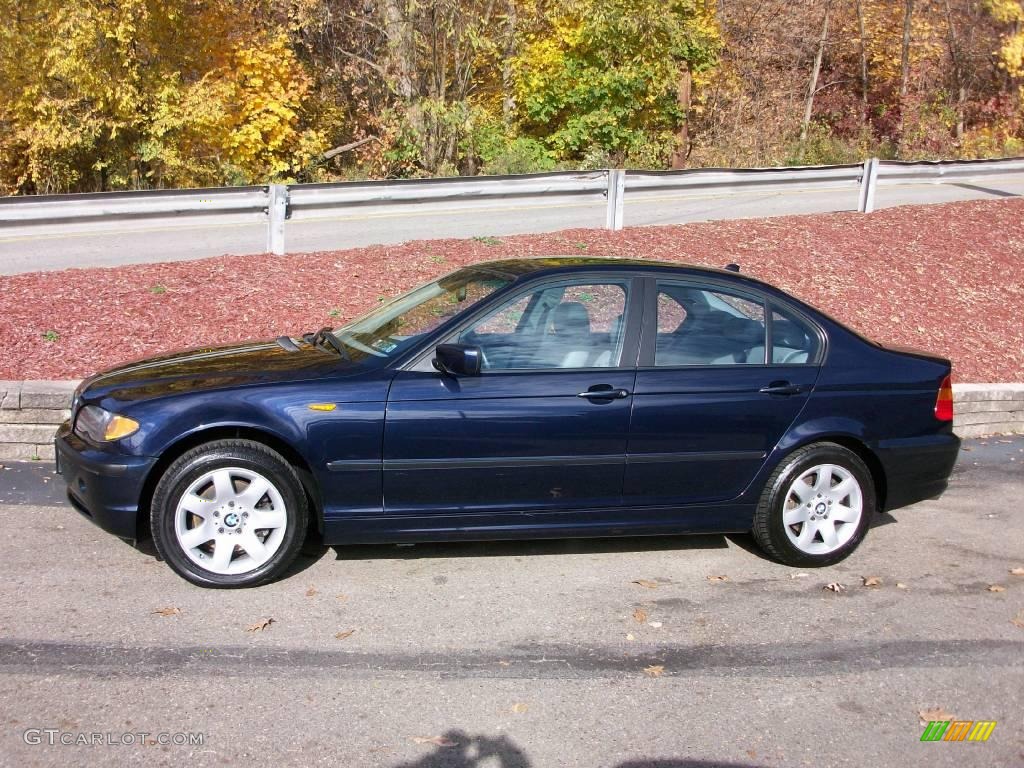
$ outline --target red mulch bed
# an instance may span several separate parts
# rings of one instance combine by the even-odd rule
[[[952,357],[958,381],[1024,381],[1024,199],[892,208],[869,215],[847,213],[625,229],[616,233],[600,230],[571,230],[553,234],[478,240],[440,240],[285,256],[227,256],[196,261],[0,276],[0,379],[78,378],[111,365],[164,351],[301,332],[343,321],[373,306],[379,299],[462,265],[483,260],[539,255],[578,254],[641,257],[719,266],[735,260],[748,273],[779,286],[877,340],[921,347]]]

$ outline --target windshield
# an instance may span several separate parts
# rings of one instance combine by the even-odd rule
[[[335,330],[334,336],[352,350],[353,359],[370,357],[381,358],[392,357],[416,343],[417,339],[432,331],[449,319],[471,307],[481,300],[510,283],[512,278],[480,269],[471,268],[461,270],[419,287],[388,302],[348,324]]]

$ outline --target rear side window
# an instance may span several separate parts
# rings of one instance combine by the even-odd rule
[[[763,304],[728,292],[707,290],[691,285],[659,282],[657,302],[657,339],[655,353],[655,366],[765,364],[765,310]]]
[[[772,314],[772,363],[777,364],[803,364],[816,362],[820,347],[820,340],[816,331],[804,320],[798,316],[785,310],[775,308]]]

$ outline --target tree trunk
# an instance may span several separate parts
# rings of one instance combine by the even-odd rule
[[[964,64],[951,6],[949,0],[945,0],[944,4],[947,24],[947,40],[951,64],[951,71],[953,79],[953,85],[957,95],[955,135],[958,141],[963,137],[965,121],[965,106],[967,98],[967,90],[965,84]]]
[[[813,105],[822,63],[824,51],[827,41],[830,12],[830,2],[827,0],[823,17],[821,33],[814,59],[811,74],[809,81],[803,120],[801,125],[800,140],[801,145],[805,144],[813,111]]]
[[[502,110],[503,122],[507,130],[511,128],[514,119],[516,107],[512,64],[512,60],[516,53],[516,42],[515,37],[518,20],[517,13],[517,0],[508,0],[504,48],[504,56],[502,64],[502,85],[503,89]]]
[[[905,0],[905,5],[901,53],[901,74],[899,94],[901,101],[907,97],[908,90],[910,67],[910,46],[912,26],[912,19],[914,0]]]
[[[868,95],[868,66],[866,46],[866,29],[863,4],[863,0],[857,0],[857,11],[859,30],[860,83],[861,87],[862,115],[862,122],[867,123],[869,118]]]
[[[692,89],[692,73],[688,62],[684,62],[677,87],[677,104],[683,116],[683,121],[676,135],[676,147],[673,153],[671,164],[672,169],[680,169],[685,167],[689,152],[689,135],[688,131]]]
[[[386,39],[387,63],[385,68],[391,89],[405,104],[411,104],[417,97],[415,78],[415,50],[414,27],[406,3],[401,0],[381,0],[383,23]]]

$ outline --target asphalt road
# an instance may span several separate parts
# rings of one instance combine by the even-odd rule
[[[946,496],[881,517],[856,555],[838,566],[810,572],[781,567],[756,555],[747,536],[323,549],[312,545],[290,577],[261,589],[218,593],[189,586],[152,557],[102,533],[61,502],[59,486],[46,465],[8,465],[0,474],[0,747],[0,765],[311,765],[440,768],[583,766],[674,768],[705,766],[1007,766],[1024,764],[1024,630],[1010,622],[1024,610],[1024,578],[1008,573],[1024,564],[1024,439],[968,441]],[[988,743],[922,743],[919,712],[936,706],[962,719],[997,721]],[[202,734],[202,745],[60,745],[82,733],[124,743],[139,733]],[[833,581],[848,587],[839,594],[822,589]],[[880,587],[862,586],[865,576],[881,577]],[[246,628],[273,618],[262,632]]]
[[[189,220],[140,220],[133,223],[119,222],[115,228],[108,221],[81,226],[77,231],[57,233],[45,227],[0,227],[0,274],[79,267],[91,267],[194,259],[227,254],[259,254],[265,250],[266,226],[263,217],[249,215],[209,216]],[[603,228],[606,211],[604,202],[523,203],[513,201],[486,209],[419,205],[376,209],[361,207],[342,213],[297,215],[286,224],[286,245],[289,252],[305,252],[398,243],[416,239],[457,238],[551,232],[571,228]],[[625,196],[625,226],[676,224],[699,221],[857,210],[858,188],[854,183],[827,188],[749,189],[733,194],[630,192]],[[956,183],[883,184],[878,188],[876,207],[997,198],[1024,194],[1024,178],[1001,176],[969,178]]]

